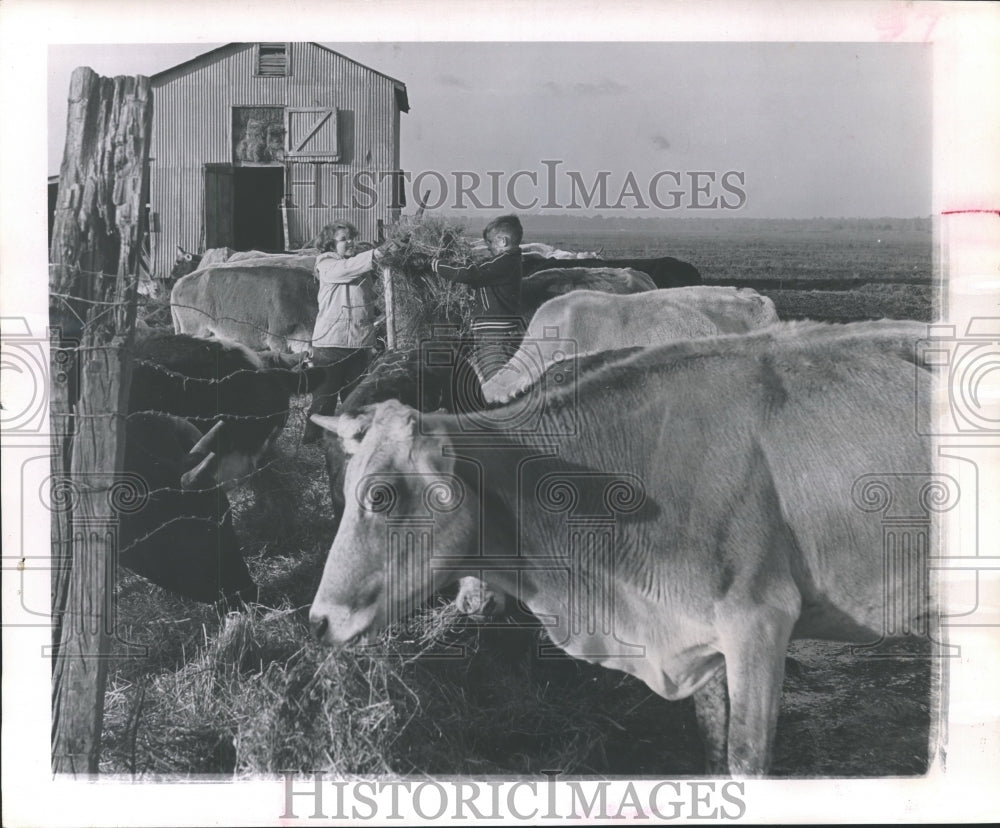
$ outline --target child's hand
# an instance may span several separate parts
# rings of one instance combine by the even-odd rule
[[[423,254],[417,253],[410,257],[409,262],[410,269],[417,271],[424,271],[430,269],[431,261],[429,257]]]

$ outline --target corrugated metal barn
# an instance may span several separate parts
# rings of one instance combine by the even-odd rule
[[[153,76],[154,114],[150,164],[150,254],[155,276],[169,275],[179,244],[190,252],[226,246],[239,250],[277,251],[305,246],[326,223],[340,218],[352,221],[366,240],[376,239],[380,222],[395,222],[403,205],[403,183],[400,166],[400,113],[409,109],[405,84],[316,43],[230,43]]]

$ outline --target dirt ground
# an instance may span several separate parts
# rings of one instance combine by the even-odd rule
[[[773,300],[780,318],[785,320],[812,319],[833,322],[846,322],[881,318],[904,319],[931,322],[935,316],[932,306],[932,290],[930,286],[902,284],[868,284],[852,290],[840,291],[773,290],[763,289],[759,291]]]

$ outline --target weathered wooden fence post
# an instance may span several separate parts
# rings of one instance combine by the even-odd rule
[[[54,568],[53,615],[58,624],[58,647],[53,674],[52,771],[94,775],[98,769],[105,683],[114,620],[108,610],[113,590],[117,532],[116,505],[137,495],[122,478],[127,394],[131,370],[129,351],[134,335],[139,260],[148,191],[148,161],[153,99],[147,77],[102,78],[85,66],[74,71],[70,87],[67,133],[50,256],[50,325],[59,331],[51,365],[65,371],[69,359],[79,364],[79,395],[72,382],[51,397],[50,409],[53,423],[52,530]]]
[[[401,269],[390,267],[384,267],[383,272],[384,299],[386,311],[386,345],[388,350],[405,350],[418,348],[421,338],[424,334],[426,311],[422,297],[411,281]]]
[[[419,296],[411,284],[398,276],[403,275],[397,269],[387,266],[382,268],[383,288],[383,298],[385,309],[387,350],[408,349],[418,347],[422,327],[421,323],[424,313]],[[418,208],[415,217],[418,222],[423,216],[430,190],[419,197]],[[384,239],[384,228],[380,220],[378,228],[378,241],[380,245]]]

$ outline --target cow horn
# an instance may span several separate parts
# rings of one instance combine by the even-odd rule
[[[223,421],[221,419],[190,449],[189,454],[194,455],[199,455],[212,452],[218,439],[220,431],[223,425]]]
[[[217,458],[215,452],[209,452],[205,458],[194,468],[183,474],[180,481],[182,489],[188,490],[196,488],[202,488],[200,480],[209,470],[212,466],[213,473],[218,464]]]

